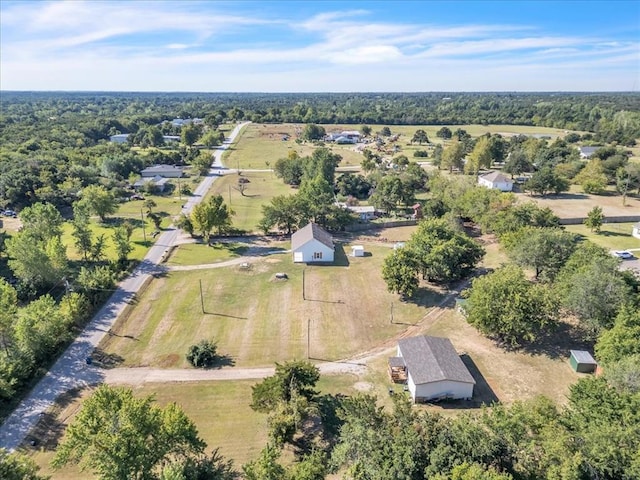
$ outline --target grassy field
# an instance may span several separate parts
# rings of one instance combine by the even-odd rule
[[[223,196],[225,202],[234,212],[232,223],[235,228],[250,232],[258,231],[257,225],[262,218],[262,206],[269,203],[274,196],[293,194],[295,190],[285,184],[271,172],[243,172],[242,176],[249,181],[243,196],[237,188],[239,178],[237,174],[231,173],[216,179],[209,193],[212,195],[219,194]]]
[[[633,223],[608,223],[603,225],[600,233],[591,232],[585,225],[569,225],[565,226],[566,230],[578,234],[583,238],[587,239],[605,248],[612,250],[622,250],[640,248],[640,240],[631,235]]]
[[[235,266],[206,270],[171,272],[168,276],[153,281],[129,316],[114,328],[115,336],[110,337],[101,348],[106,352],[123,358],[124,365],[147,365],[165,367],[182,367],[187,365],[184,355],[189,346],[204,338],[214,338],[218,343],[220,352],[228,356],[239,366],[271,365],[276,361],[306,357],[307,331],[309,327],[311,356],[323,360],[336,360],[367,349],[400,332],[404,326],[390,324],[390,305],[394,302],[394,317],[399,322],[410,324],[417,322],[429,306],[437,303],[439,295],[428,291],[417,303],[399,302],[397,296],[388,293],[380,274],[382,260],[392,250],[387,246],[367,245],[366,250],[372,255],[362,258],[347,258],[338,246],[337,264],[329,266],[305,266],[293,263],[289,253],[251,259],[251,269],[245,269]],[[275,280],[275,272],[286,272],[289,280]],[[201,310],[200,281],[202,285],[205,314]],[[305,301],[302,297],[302,275],[305,279]],[[166,291],[181,292],[178,296],[167,296]],[[336,332],[341,332],[340,341],[336,341]],[[350,252],[349,244],[344,244],[344,250]]]
[[[211,264],[235,258],[243,254],[248,248],[245,244],[237,243],[215,243],[210,246],[202,243],[191,243],[180,245],[176,248],[169,259],[166,264],[170,266],[177,265],[188,265]]]
[[[622,205],[622,197],[614,192],[611,186],[609,191],[603,195],[595,195],[585,194],[579,185],[572,185],[569,192],[556,195],[549,195],[542,197],[521,193],[516,194],[519,200],[523,202],[533,202],[542,207],[549,207],[561,218],[572,218],[581,217],[585,218],[590,210],[596,206],[600,206],[603,210],[604,216],[623,216],[636,215],[640,214],[640,196],[627,196],[626,205]]]

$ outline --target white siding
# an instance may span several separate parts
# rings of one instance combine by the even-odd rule
[[[334,262],[334,250],[328,247],[322,243],[316,240],[311,240],[294,251],[294,262],[299,263],[330,262]]]
[[[415,395],[412,391],[412,395],[414,399],[431,399],[444,397],[456,399],[463,399],[472,398],[473,394],[473,384],[453,381],[449,380],[443,380],[443,381],[428,383],[415,386]]]
[[[632,236],[637,237],[635,238],[640,238],[640,227],[638,227],[634,226],[632,232]]]

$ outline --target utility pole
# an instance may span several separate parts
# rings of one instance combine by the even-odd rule
[[[307,359],[310,359],[310,318],[308,318],[307,325]]]
[[[393,310],[393,302],[391,302],[390,307],[390,323],[392,324],[394,323]]]
[[[230,207],[231,205],[231,186],[229,183],[228,188],[229,204]]]
[[[200,292],[201,306],[202,312],[204,315],[205,311],[204,306],[203,292],[202,287],[202,282],[200,278],[199,283]]]
[[[305,293],[305,273],[306,269],[303,269],[302,276],[302,292],[303,300],[306,300]]]
[[[146,238],[145,223],[142,206],[140,210],[142,223],[143,236],[143,240],[146,245]]]
[[[179,200],[181,200],[181,181],[179,176],[178,178],[178,186]]]

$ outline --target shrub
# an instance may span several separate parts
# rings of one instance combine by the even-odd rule
[[[424,150],[417,150],[413,153],[413,157],[424,158],[428,158],[428,151]]]
[[[191,346],[188,351],[186,357],[190,364],[198,368],[205,368],[213,366],[217,359],[217,345],[214,341],[208,340],[203,340],[196,344]]]

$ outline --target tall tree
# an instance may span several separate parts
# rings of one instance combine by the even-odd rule
[[[58,468],[68,463],[79,464],[82,469],[90,469],[101,478],[107,480],[151,480],[162,463],[171,459],[200,454],[204,451],[205,444],[199,437],[195,425],[175,403],[162,408],[156,405],[152,397],[136,398],[131,390],[102,385],[84,402],[81,410],[69,427],[52,463],[54,467]]]
[[[422,129],[418,129],[414,134],[412,138],[411,143],[418,143],[420,146],[424,143],[429,143],[429,140],[426,132]]]
[[[523,342],[532,342],[543,332],[553,327],[557,321],[558,305],[552,292],[545,286],[529,282],[520,268],[509,264],[487,275],[473,280],[466,307],[467,321],[485,334],[496,338],[511,346],[518,346]]]
[[[486,136],[481,136],[476,142],[472,151],[469,155],[467,161],[464,166],[464,173],[476,175],[481,168],[487,169],[491,167],[493,160],[490,139]]]
[[[464,164],[463,160],[465,156],[465,147],[463,143],[459,140],[455,140],[448,146],[443,150],[441,165],[444,168],[448,168],[451,173],[455,169],[462,170]]]
[[[80,208],[86,208],[91,213],[99,216],[101,221],[104,222],[107,216],[116,212],[116,202],[113,194],[101,185],[91,185],[86,187],[81,191]]]
[[[40,242],[46,242],[51,238],[60,236],[62,232],[61,228],[63,223],[63,219],[58,210],[55,206],[49,203],[35,203],[33,206],[27,207],[20,212],[20,219],[23,225],[23,228],[36,238]]]
[[[600,233],[605,217],[603,213],[602,207],[598,206],[594,206],[588,213],[586,218],[583,223],[589,228],[591,232],[595,231],[596,233]]]

